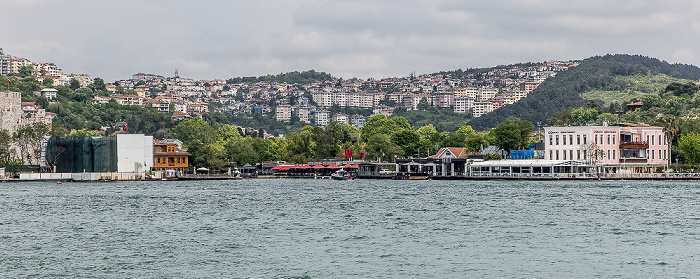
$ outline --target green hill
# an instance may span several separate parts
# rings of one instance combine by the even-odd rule
[[[696,80],[700,79],[700,68],[692,65],[678,64],[671,64],[657,59],[636,55],[607,55],[593,57],[583,60],[579,66],[559,73],[555,76],[546,80],[535,90],[525,98],[512,105],[507,106],[468,122],[476,130],[484,130],[489,129],[510,118],[517,118],[537,122],[546,123],[547,118],[560,111],[578,108],[585,105],[588,99],[599,99],[594,96],[601,96],[606,93],[602,91],[623,91],[618,102],[625,102],[629,96],[625,95],[636,96],[654,92],[664,86],[662,77],[654,78],[658,75],[667,75],[669,83],[674,79],[681,79]],[[648,77],[649,81],[648,86],[640,86],[636,88],[629,83],[636,77]],[[630,85],[623,88],[616,88],[615,86],[626,82]],[[612,103],[615,97],[609,97],[602,99]],[[625,93],[628,89],[631,94]]]
[[[675,78],[664,74],[656,73],[647,73],[646,75],[638,74],[630,76],[615,76],[612,84],[601,88],[588,91],[581,94],[582,98],[588,100],[592,100],[602,102],[604,107],[608,106],[612,103],[617,103],[623,105],[622,101],[628,101],[633,99],[637,99],[641,100],[644,95],[649,94],[656,94],[663,91],[667,85],[674,82],[681,83],[687,83],[692,81],[685,79]]]

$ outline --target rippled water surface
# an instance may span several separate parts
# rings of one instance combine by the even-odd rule
[[[237,181],[81,183],[0,183],[0,277],[5,278],[484,278],[514,277],[519,278],[697,278],[700,270],[700,182],[621,182],[403,181],[377,180],[336,181],[322,180],[241,180]]]

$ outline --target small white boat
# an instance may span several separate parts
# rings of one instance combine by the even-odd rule
[[[331,174],[331,179],[336,180],[352,180],[353,178],[350,174],[350,173],[344,170],[339,170]]]

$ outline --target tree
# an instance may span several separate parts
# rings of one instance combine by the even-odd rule
[[[662,94],[667,93],[669,93],[675,96],[679,96],[680,97],[684,95],[689,96],[693,96],[697,91],[698,93],[699,87],[694,83],[690,83],[692,82],[687,83],[671,82],[673,83],[668,84]]]
[[[74,129],[73,130],[72,129],[68,135],[68,136],[73,137],[95,137],[102,136],[102,132],[101,132],[97,130],[77,129],[79,130]]]
[[[33,65],[26,65],[21,68],[20,68],[19,72],[19,76],[23,77],[27,77],[32,75],[34,69]]]
[[[10,165],[12,162],[12,153],[10,149],[10,147],[13,141],[12,135],[6,130],[2,129],[0,129],[0,165]]]
[[[422,97],[417,106],[417,109],[423,111],[427,110],[430,106],[430,104],[428,102],[426,97]]]
[[[44,141],[45,136],[49,135],[50,127],[43,123],[35,123],[22,126],[17,130],[13,136],[14,139],[20,149],[21,158],[25,159],[28,164],[38,164]]]
[[[74,91],[80,88],[80,83],[77,79],[73,78],[69,81],[69,83],[68,87],[72,90]]]
[[[215,140],[215,132],[208,122],[205,121],[200,118],[193,118],[181,122],[177,125],[168,133],[167,137],[178,139],[182,141],[187,150],[191,144],[195,142],[199,142],[205,145],[212,144]]]
[[[54,80],[51,78],[47,77],[43,79],[42,84],[43,86],[48,87],[52,87],[54,83]]]
[[[680,124],[679,118],[671,115],[662,115],[657,121],[657,125],[663,126],[663,131],[666,137],[668,146],[669,154],[669,162],[671,162],[671,147],[674,140],[680,131]]]
[[[403,152],[404,156],[412,156],[417,155],[419,146],[420,136],[414,130],[410,129],[406,129],[396,132],[391,135],[391,142],[395,144],[400,147]]]
[[[529,135],[534,127],[529,121],[523,120],[506,120],[491,131],[495,137],[495,144],[500,148],[504,150],[508,153],[513,150],[526,146],[528,143]]]
[[[104,81],[102,78],[96,77],[97,78],[93,79],[93,86],[94,90],[99,91],[106,91],[106,86]]]
[[[552,126],[560,126],[558,127],[566,126],[570,126],[571,124],[571,111],[567,110],[562,110],[552,115],[547,119],[548,123]]]
[[[594,122],[596,120],[600,110],[593,108],[586,108],[582,107],[577,109],[572,110],[570,115],[571,119],[571,124],[576,126],[580,125]]]
[[[678,141],[678,146],[683,152],[687,161],[686,163],[695,165],[700,164],[700,134],[694,132],[686,134],[680,137]]]

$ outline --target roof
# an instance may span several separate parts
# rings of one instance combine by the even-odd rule
[[[429,158],[440,158],[447,155],[447,151],[451,152],[448,154],[450,154],[457,158],[467,158],[469,154],[469,153],[466,148],[452,147],[444,147],[446,148],[442,148],[434,155],[426,157]]]

